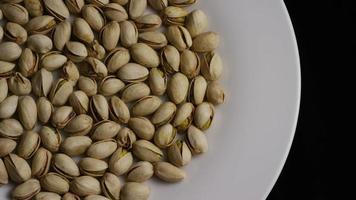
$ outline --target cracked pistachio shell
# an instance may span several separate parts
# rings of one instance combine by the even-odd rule
[[[69,18],[70,14],[68,9],[66,5],[64,4],[63,0],[43,0],[44,6],[46,8],[47,12],[51,14],[53,16],[60,21],[62,21],[68,18]]]
[[[41,143],[41,139],[37,132],[31,131],[27,131],[29,132],[25,132],[21,137],[21,139],[17,147],[17,155],[25,159],[30,159],[37,151],[40,146]]]
[[[154,144],[161,148],[166,148],[170,146],[176,141],[177,131],[171,124],[166,124],[161,126],[156,130],[156,131],[154,135]]]
[[[162,21],[159,15],[155,14],[148,14],[141,16],[136,19],[135,20],[136,25],[139,32],[152,31],[156,30],[161,27]]]
[[[4,163],[6,167],[10,179],[16,183],[21,183],[31,178],[31,169],[29,165],[26,160],[22,158],[15,154],[11,153],[9,155],[4,158]]]
[[[213,81],[208,84],[207,89],[206,95],[208,102],[209,102],[215,105],[222,104],[224,101],[225,96],[224,91],[224,90],[220,84],[216,81]]]
[[[180,7],[172,6],[167,6],[162,12],[162,20],[165,25],[184,25],[186,16],[189,14],[188,11]]]
[[[99,84],[99,93],[105,96],[110,96],[114,95],[120,91],[126,85],[119,79],[115,77],[117,76],[107,76],[101,80]]]
[[[52,73],[43,68],[40,69],[40,70],[35,73],[31,81],[31,83],[32,81],[33,93],[39,97],[46,97],[50,92],[52,85],[53,81],[53,77]]]
[[[104,13],[100,8],[95,5],[91,4],[86,4],[88,5],[83,6],[82,11],[82,16],[88,23],[94,31],[100,31],[100,30],[106,23],[106,19],[104,15]]]
[[[154,172],[153,166],[150,162],[144,161],[140,161],[131,166],[126,175],[126,180],[129,182],[138,182],[140,183],[145,181],[149,179],[153,176]]]
[[[192,103],[187,102],[187,103],[182,104],[177,110],[176,114],[173,121],[172,120],[172,125],[180,131],[184,131],[185,130],[189,127],[193,120],[194,106]]]
[[[52,156],[51,152],[46,149],[42,147],[40,147],[33,156],[31,166],[32,176],[39,178],[40,178],[46,174],[48,173],[49,169],[51,164]]]
[[[71,106],[60,106],[62,107],[58,107],[53,113],[51,118],[51,122],[53,126],[59,129],[63,129],[75,116],[76,114]]]
[[[95,124],[94,125],[90,135],[91,139],[95,140],[96,141],[110,139],[114,138],[118,133],[121,128],[120,124],[116,123],[116,122],[108,120],[105,120],[98,122]]]
[[[0,186],[8,184],[9,180],[8,182],[8,174],[4,163],[2,159],[0,157]]]
[[[108,56],[105,59],[105,63],[107,67],[109,73],[113,73],[117,72],[118,69],[127,64],[130,60],[130,54],[128,50],[124,48],[120,47],[118,48],[116,48],[109,52]]]
[[[24,1],[24,6],[28,12],[31,17],[35,17],[44,15],[43,14],[43,10],[44,10],[42,3],[42,1],[40,0],[24,0],[23,3]]]
[[[21,184],[17,185],[11,193],[12,199],[17,200],[25,200],[30,199],[40,192],[41,190],[40,182],[36,179],[30,179],[25,182]]]
[[[51,91],[49,95],[49,98],[51,102],[54,106],[61,106],[65,104],[68,100],[70,95],[73,91],[73,86],[71,82],[61,78],[54,83],[51,89]]]
[[[156,50],[160,49],[166,46],[168,42],[167,41],[166,37],[163,33],[156,31],[147,31],[149,32],[145,32],[139,33],[138,38],[138,42],[147,44],[147,45]]]
[[[201,72],[204,77],[208,80],[213,81],[217,80],[221,77],[223,66],[222,60],[219,54],[215,52],[209,52],[203,56],[202,61]]]
[[[180,73],[175,73],[169,81],[168,83],[167,92],[170,100],[176,104],[179,104],[185,101],[187,96],[189,87],[189,83],[188,79],[184,74]]]
[[[38,71],[38,67],[40,59],[39,55],[35,52],[33,51],[29,48],[25,48],[22,52],[22,53],[18,61],[18,65],[19,71],[23,76],[28,77],[32,76],[34,74]],[[50,86],[46,86],[49,87],[51,87]],[[49,84],[51,85],[51,83]]]
[[[200,65],[201,67],[200,59],[198,54],[193,52],[189,50],[184,50],[181,55],[180,58],[180,71],[190,79],[191,79],[199,75],[200,71]]]
[[[106,158],[110,156],[114,153],[117,148],[117,144],[115,140],[113,139],[108,139],[104,140],[98,141],[92,144],[89,147],[86,153],[87,155],[87,156],[98,159],[102,159]]]
[[[160,54],[160,59],[161,65],[162,65],[165,72],[165,73],[170,74],[174,73],[179,71],[180,60],[180,56],[179,52],[174,46],[168,45],[167,46],[163,48]]]
[[[133,44],[130,48],[130,53],[132,58],[135,62],[144,66],[148,68],[151,68],[158,67],[160,63],[160,60],[158,55],[156,51],[152,48],[146,44],[142,43],[135,43],[137,44]]]
[[[141,183],[131,182],[127,182],[122,188],[120,194],[120,199],[123,200],[148,200],[150,192],[150,191],[149,187]]]
[[[16,140],[17,139],[21,136],[24,130],[20,122],[15,119],[9,118],[11,119],[5,119],[1,121],[0,122],[0,136],[2,137]]]
[[[8,87],[7,80],[5,78],[1,78],[1,69],[0,71],[0,102],[1,102],[7,97],[8,93]],[[0,63],[0,69],[2,68],[1,64],[1,60]]]
[[[148,79],[148,82],[149,84],[153,94],[159,96],[164,94],[166,90],[167,86],[167,76],[164,72],[157,68],[152,68],[150,71]]]
[[[13,116],[15,113],[17,109],[18,103],[18,99],[19,97],[15,95],[12,95],[7,97],[1,102],[0,103],[0,118],[3,119],[9,118]]]
[[[204,100],[207,88],[207,82],[203,76],[200,75],[196,77],[190,82],[190,85],[188,93],[189,93],[188,97],[188,101],[192,102],[193,104],[197,105],[201,104]]]
[[[104,47],[96,40],[95,39],[92,43],[87,45],[88,56],[96,58],[100,60],[102,60],[104,59],[106,55],[106,51]]]
[[[194,38],[193,43],[191,47],[192,50],[196,52],[202,53],[214,51],[218,46],[219,44],[219,36],[217,33],[213,32],[206,32],[198,35]]]
[[[199,154],[204,153],[208,151],[208,144],[207,139],[205,135],[201,130],[196,127],[192,125],[192,126],[189,127],[187,133],[187,138],[186,138],[188,146],[193,154]]]
[[[27,30],[29,34],[46,34],[52,30],[56,26],[56,22],[54,17],[47,15],[41,15],[43,16],[38,16],[31,19],[26,25],[26,30]]]
[[[74,87],[76,85],[78,80],[80,76],[79,70],[78,69],[75,63],[70,60],[69,60],[63,65],[62,70],[62,77],[68,81],[70,81]]]
[[[53,169],[62,176],[67,178],[70,179],[77,177],[80,175],[80,172],[78,167],[76,163],[72,158],[65,154],[61,153],[57,154],[55,154],[53,158],[52,165]]]
[[[150,94],[150,89],[146,84],[142,82],[137,82],[139,83],[133,83],[126,86],[123,90],[121,95],[121,99],[126,103],[134,101],[144,97]]]
[[[120,23],[120,39],[121,45],[125,47],[129,47],[137,43],[138,39],[138,31],[136,26],[134,22],[132,21],[124,21]]]
[[[27,95],[31,93],[32,88],[30,80],[25,77],[21,74],[17,72],[15,72],[13,76],[9,79],[8,80],[8,85],[9,89],[13,94],[21,96],[22,95]]]
[[[0,60],[8,62],[16,61],[21,55],[22,51],[21,47],[16,43],[14,42],[3,42],[1,43],[0,44],[0,52],[1,52],[0,56]]]
[[[146,140],[137,140],[133,145],[133,154],[139,159],[143,161],[154,162],[155,162],[159,161],[163,159],[163,154],[162,150],[152,143]]]
[[[130,0],[128,3],[128,12],[131,19],[136,19],[143,15],[146,9],[147,5],[147,0]]]
[[[196,3],[198,1],[196,0],[168,0],[169,4],[170,5],[180,7],[185,7],[190,6]]]
[[[42,126],[42,127],[39,132],[40,138],[41,136],[42,145],[47,149],[52,152],[57,152],[62,141],[62,137],[60,133],[57,129],[52,128],[48,126]]]
[[[65,126],[63,130],[67,133],[73,136],[87,135],[90,131],[93,125],[93,119],[88,115],[84,114],[80,114],[75,117]]]
[[[40,182],[43,190],[56,193],[59,194],[63,194],[69,191],[69,183],[68,179],[57,173],[51,172],[48,173],[42,177],[41,176]]]
[[[4,90],[0,90],[1,92],[1,98],[0,100],[2,100],[6,97],[5,92],[7,95],[8,89],[7,84],[5,84],[6,82],[6,78],[10,77],[14,72],[14,70],[16,66],[14,63],[3,61],[0,60],[0,73],[1,89],[3,89]]]
[[[1,158],[9,154],[14,151],[17,145],[17,142],[11,139],[7,138],[0,138],[0,158]]]
[[[70,191],[79,196],[82,197],[90,195],[100,194],[101,192],[100,182],[95,178],[90,176],[81,176],[76,178],[71,182],[70,187]]]
[[[133,130],[137,137],[147,140],[151,140],[152,139],[154,135],[155,129],[154,125],[150,122],[150,120],[144,117],[135,117],[130,119],[128,123],[129,127]]]
[[[190,150],[188,146],[185,141],[181,140],[178,140],[170,146],[167,150],[167,155],[169,162],[170,162],[175,165],[175,166],[180,167],[187,165],[191,160],[192,155]]]
[[[82,62],[88,55],[88,53],[87,49],[85,45],[79,42],[73,41],[67,41],[64,47],[64,51],[68,58],[72,61],[76,63],[78,62]]]
[[[18,116],[19,120],[22,124],[25,130],[32,130],[34,127],[37,121],[37,109],[35,101],[31,96],[24,96],[20,98],[19,99],[17,111]]]
[[[124,123],[124,124],[128,123],[128,122],[130,118],[130,113],[129,109],[125,103],[125,102],[120,99],[120,98],[116,96],[112,96],[109,101],[109,110],[110,118],[116,122],[120,123]]]
[[[80,13],[82,9],[85,4],[85,1],[83,0],[66,0],[64,1],[67,7],[70,12],[70,13],[75,14],[80,14]]]
[[[187,17],[185,22],[185,26],[188,30],[193,38],[198,35],[207,31],[208,27],[208,19],[206,15],[202,10],[198,9],[197,10],[193,10]]]
[[[27,47],[29,48],[37,53],[39,53],[43,54],[48,52],[53,48],[53,44],[51,39],[47,36],[42,34],[36,34],[29,36],[27,42]]]
[[[151,120],[152,123],[157,126],[160,126],[164,124],[168,123],[174,118],[177,108],[175,104],[171,102],[167,101],[167,102],[162,103],[160,107],[156,110],[154,114],[152,115]]]
[[[186,173],[181,169],[167,162],[158,162],[154,164],[154,168],[155,176],[156,176],[160,179],[166,182],[177,182],[181,181],[186,177]]]
[[[198,128],[204,131],[205,130],[209,128],[213,120],[214,116],[214,107],[212,104],[205,102],[203,102],[196,107],[196,109],[194,113],[194,123],[196,126]]]
[[[162,102],[160,98],[156,96],[147,96],[140,99],[133,104],[131,110],[133,116],[147,116],[152,114],[158,109]]]
[[[78,88],[83,91],[86,95],[90,97],[91,96],[95,95],[97,92],[97,83],[95,79],[93,78],[82,76],[80,76],[78,82]]]
[[[16,23],[22,25],[26,24],[29,20],[29,14],[27,10],[22,5],[15,3],[7,3],[0,5],[3,15],[8,21]]]
[[[131,149],[133,144],[136,140],[136,136],[134,132],[130,129],[126,127],[122,127],[124,128],[121,128],[116,137],[117,142],[118,146],[126,149]]]
[[[125,82],[130,82],[128,83],[135,82],[140,82],[146,80],[148,77],[149,72],[147,68],[139,64],[133,63],[128,63],[120,68],[117,72],[117,74],[118,78]]]
[[[80,40],[86,43],[90,43],[93,42],[94,38],[94,33],[91,28],[89,24],[82,18],[75,18],[72,25],[73,29],[73,35]]]
[[[51,192],[41,192],[37,194],[34,198],[34,200],[61,200],[61,196],[58,194]]]
[[[109,119],[109,106],[107,101],[105,97],[102,95],[101,95],[98,94],[91,97],[89,105],[89,109],[90,113],[94,120],[94,121],[98,121],[105,120]]]
[[[27,35],[27,31],[20,25],[16,23],[9,22],[5,24],[4,30],[4,34],[9,40],[14,42],[18,44],[22,44],[26,42],[28,36]]]
[[[192,39],[189,32],[185,27],[173,25],[174,26],[169,26],[166,34],[167,40],[180,51],[182,51],[186,49],[189,49],[192,45]]]
[[[57,51],[52,51],[42,55],[40,59],[41,64],[41,67],[46,69],[49,71],[54,71],[62,67],[67,61],[67,57],[61,54],[61,52]]]
[[[106,67],[104,63],[98,59],[93,57],[87,57],[81,64],[79,69],[80,73],[86,76],[93,77],[97,79],[101,79],[107,76],[108,72]]]
[[[102,191],[105,196],[113,200],[119,200],[120,195],[121,183],[118,177],[114,174],[108,172],[104,174],[100,181]]]
[[[105,161],[93,158],[87,157],[85,157],[80,160],[78,164],[80,170],[83,175],[88,175],[94,177],[99,177],[103,176],[105,172],[108,168],[108,164]]]
[[[37,109],[37,114],[38,118],[41,123],[46,124],[48,122],[49,122],[51,116],[54,109],[53,106],[48,99],[44,97],[39,97],[41,98],[38,98],[36,103]]]
[[[98,7],[102,7],[109,3],[111,1],[107,0],[87,0],[87,2],[98,6]]]
[[[89,99],[87,95],[83,91],[79,90],[75,90],[70,96],[69,99],[69,103],[73,108],[77,115],[78,114],[84,114],[88,112],[89,103]]]
[[[125,8],[124,8],[120,5],[116,3],[109,3],[105,5],[104,5],[102,9],[107,19],[113,21],[120,22],[124,21],[128,19],[128,15]]]
[[[116,48],[117,45],[119,41],[120,35],[120,26],[118,22],[116,21],[111,21],[102,28],[99,35],[100,40],[106,50],[110,51]]]
[[[110,158],[109,163],[109,171],[118,176],[120,176],[126,173],[132,165],[133,163],[133,158],[132,153],[122,148],[118,148],[112,155]]]
[[[62,197],[62,200],[80,200],[80,197],[79,196],[69,192],[65,193]]]
[[[147,0],[149,4],[151,7],[152,8],[158,11],[160,11],[164,9],[168,6],[168,0]]]
[[[66,43],[70,40],[71,34],[71,26],[70,22],[66,20],[67,21],[63,21],[56,25],[56,26],[53,31],[52,35],[53,41],[55,48],[61,51],[64,47]]]
[[[70,136],[65,139],[61,145],[61,150],[66,154],[70,156],[76,156],[83,155],[91,144],[92,144],[92,140],[87,136]]]

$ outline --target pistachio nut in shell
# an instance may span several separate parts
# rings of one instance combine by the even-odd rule
[[[107,67],[109,73],[113,73],[117,72],[117,70],[126,64],[130,61],[130,54],[128,50],[126,48],[118,47],[109,52],[106,58],[105,59],[105,63]]]
[[[180,51],[182,51],[186,49],[188,49],[192,46],[193,42],[189,32],[185,27],[181,26],[171,25],[173,26],[169,26],[166,34],[167,40]]]
[[[201,130],[194,126],[190,126],[187,132],[187,143],[193,154],[199,154],[204,153],[208,151],[208,144],[207,139],[205,135]]]
[[[194,114],[194,123],[196,126],[198,128],[204,131],[205,130],[209,128],[213,120],[215,111],[214,112],[214,107],[211,103],[203,102],[197,106],[195,111]]]
[[[189,14],[186,18],[185,22],[185,26],[188,30],[193,38],[198,35],[207,31],[208,27],[208,19],[206,15],[202,10],[198,9],[196,9],[189,13]]]
[[[27,36],[27,31],[20,25],[15,23],[9,22],[5,24],[4,30],[4,34],[9,40],[14,42],[18,44],[22,44],[26,42],[28,35]]]
[[[130,114],[129,108],[127,106],[124,101],[122,101],[119,97],[115,96],[112,96],[109,101],[109,110],[110,118],[116,122],[127,124],[129,120],[131,115]]]
[[[71,135],[76,136],[81,135],[85,135],[89,133],[92,127],[93,123],[93,119],[88,115],[84,114],[80,114],[75,117],[65,126],[63,130]]]
[[[100,194],[101,192],[100,182],[95,178],[90,176],[81,176],[76,178],[71,182],[70,187],[70,191],[77,195],[81,197],[87,196],[89,195]]]
[[[154,144],[161,148],[166,148],[172,145],[176,140],[177,130],[170,124],[166,124],[161,126],[156,130],[154,137]]]
[[[155,129],[154,125],[150,122],[150,120],[144,117],[133,117],[132,119],[131,117],[128,123],[129,127],[133,130],[137,137],[147,140],[151,140],[152,139],[154,135]]]
[[[220,84],[216,81],[213,81],[208,84],[207,89],[206,95],[208,102],[209,102],[215,105],[222,104],[224,101],[225,95],[224,90]]]
[[[175,104],[169,101],[162,103],[160,106],[151,117],[151,121],[154,125],[159,126],[168,123],[174,118],[177,108]]]
[[[42,126],[39,132],[40,138],[41,136],[42,145],[47,149],[52,152],[57,152],[62,141],[62,137],[60,132],[58,130],[48,126]]]
[[[23,127],[19,121],[15,119],[9,118],[10,119],[5,119],[1,121],[0,122],[0,136],[5,138],[14,139],[16,140],[17,139],[21,136],[24,130]]]
[[[154,165],[155,176],[156,176],[160,179],[167,182],[178,182],[184,179],[186,175],[184,171],[181,169],[167,162],[156,162]]]
[[[88,52],[86,46],[83,44],[79,42],[73,41],[67,41],[64,47],[64,51],[68,58],[71,60],[76,63],[81,62],[88,56]]]
[[[133,158],[132,153],[122,148],[118,148],[111,156],[109,162],[109,171],[118,176],[122,175],[127,172],[133,163]]]
[[[93,4],[88,4],[84,5],[81,12],[82,16],[88,23],[94,31],[100,31],[100,30],[106,23],[106,19],[104,15],[104,12],[97,6]]]
[[[25,130],[32,130],[34,127],[37,121],[37,109],[35,101],[31,96],[24,96],[20,98],[19,97],[19,101],[17,111],[19,119],[23,126]]]
[[[220,56],[217,52],[211,52],[204,54],[202,60],[201,72],[204,77],[208,80],[214,81],[219,79],[221,76],[223,68],[223,65],[222,60]]]
[[[166,46],[168,42],[165,35],[162,33],[158,31],[147,31],[149,32],[145,32],[139,33],[138,38],[138,42],[147,44],[147,45],[156,50],[160,49]]]
[[[80,75],[80,73],[78,69],[76,64],[70,60],[69,60],[63,65],[62,70],[62,77],[67,80],[71,82],[73,84],[71,85],[76,85],[79,79]]]
[[[188,93],[189,86],[189,82],[187,77],[181,73],[175,73],[171,78],[168,83],[167,92],[170,100],[176,104],[179,104],[185,101]]]
[[[43,124],[47,124],[45,123],[49,122],[51,116],[54,109],[53,106],[48,99],[44,97],[39,97],[41,98],[38,98],[36,104],[37,108],[37,112],[38,120]]]
[[[57,51],[51,51],[41,56],[40,61],[40,63],[41,67],[46,69],[49,71],[54,71],[62,67],[67,61],[67,57],[61,54],[61,52]]]
[[[70,14],[68,9],[66,5],[64,4],[63,0],[43,0],[44,6],[46,8],[47,12],[51,14],[53,16],[60,21],[62,21],[68,18],[69,18]]]
[[[110,2],[109,0],[87,0],[87,2],[95,5],[99,7],[102,7]]]
[[[79,69],[80,73],[86,76],[93,77],[97,79],[101,79],[107,76],[108,72],[106,67],[104,63],[98,59],[93,57],[87,57],[80,65]]]
[[[61,145],[61,151],[70,156],[77,156],[85,154],[86,151],[92,143],[92,140],[87,136],[72,136],[66,138]]]
[[[34,198],[34,200],[61,200],[61,196],[60,195],[53,192],[41,192],[37,194]]]
[[[43,190],[56,193],[59,194],[63,194],[69,191],[69,180],[57,173],[51,172],[49,172],[40,179],[41,186]]]
[[[189,14],[188,11],[180,7],[172,6],[167,6],[162,12],[162,20],[165,25],[184,25],[186,16]]]
[[[26,160],[22,158],[15,154],[11,153],[3,159],[10,179],[16,183],[21,183],[31,178],[31,169],[29,165]]]
[[[159,96],[164,94],[166,90],[167,86],[167,83],[168,79],[166,74],[161,70],[157,68],[152,68],[150,71],[148,79],[148,82],[153,94]]]
[[[23,3],[24,1],[24,6],[28,12],[30,16],[34,17],[38,16],[42,16],[43,14],[44,9],[42,3],[42,1],[40,0],[24,0]]]
[[[26,77],[29,77],[35,74],[38,70],[39,63],[40,59],[39,54],[35,52],[28,48],[25,48],[22,52],[22,53],[18,61],[18,68],[20,73]]]
[[[133,144],[136,140],[136,136],[134,132],[130,129],[126,127],[122,127],[124,128],[121,128],[116,137],[116,140],[119,148],[120,147],[127,149],[131,149]]]
[[[162,150],[152,143],[146,140],[137,140],[133,145],[133,153],[139,160],[151,162],[155,162],[159,161],[163,159],[163,154]]]
[[[80,40],[86,43],[90,43],[93,42],[94,38],[94,33],[91,28],[89,24],[82,18],[77,17],[77,18],[74,19],[72,27],[73,27],[73,35]]]
[[[205,52],[209,52],[213,51],[218,47],[220,39],[218,34],[214,32],[207,32],[200,34],[195,37],[192,44],[191,49],[196,52],[204,53]]]
[[[38,16],[31,19],[26,25],[26,30],[27,30],[29,34],[46,34],[52,30],[56,25],[56,22],[54,17],[47,15],[41,15],[43,16]]]
[[[107,120],[102,120],[104,121],[97,122],[93,127],[90,134],[91,139],[95,140],[96,141],[110,139],[114,138],[118,133],[121,128],[120,124],[117,123],[113,121]]]
[[[2,11],[3,15],[8,21],[20,24],[21,25],[22,25],[26,24],[29,20],[29,14],[27,10],[22,5],[15,3],[4,3],[6,4],[2,4],[0,7]]]
[[[127,182],[122,188],[120,194],[120,199],[123,200],[147,200],[149,197],[150,191],[149,187],[141,183],[131,182]]]
[[[53,44],[51,39],[47,36],[42,34],[35,34],[30,36],[29,35],[27,42],[27,47],[36,52],[39,53],[43,54],[48,52],[53,48]]]
[[[114,174],[107,172],[106,172],[100,181],[102,191],[105,196],[113,200],[119,200],[120,195],[121,183],[118,177]]]
[[[194,112],[195,108],[193,104],[189,102],[182,104],[177,110],[176,114],[172,122],[172,125],[179,131],[183,131],[187,129],[189,127],[193,120]]]
[[[0,102],[2,102],[8,95],[8,84],[6,78],[1,78],[0,79]],[[1,60],[0,63],[1,68],[0,66],[0,68],[1,69],[4,68],[1,66],[2,62]],[[2,75],[1,70],[0,71],[0,77],[1,77],[1,73]],[[15,65],[16,64],[13,64],[13,68]]]
[[[17,145],[17,142],[11,139],[7,138],[0,138],[0,158],[1,158],[9,154],[14,151]]]
[[[17,43],[13,42],[3,42],[1,43],[0,44],[0,52],[2,52],[0,55],[0,60],[10,62],[15,61],[21,56],[22,50],[20,46]]]
[[[40,182],[36,179],[30,179],[25,182],[21,184],[17,185],[11,193],[12,198],[15,200],[21,200],[30,199],[40,192],[41,190]]]
[[[180,7],[185,7],[190,6],[196,3],[198,1],[196,0],[168,0],[169,4],[170,5]]]
[[[78,164],[80,170],[82,174],[87,175],[94,177],[99,177],[103,176],[108,167],[108,165],[105,161],[93,158],[87,157],[85,157],[80,160]]]
[[[31,93],[32,87],[30,80],[25,77],[20,73],[19,72],[15,72],[12,77],[11,76],[8,80],[8,87],[11,92],[16,95],[22,96],[23,95],[27,95]]]
[[[123,8],[120,4],[114,3],[108,3],[103,6],[102,9],[104,13],[104,14],[108,20],[119,22],[124,21],[128,19],[128,15],[124,7]]]
[[[180,66],[180,71],[184,74],[190,79],[191,79],[199,75],[200,71],[201,64],[200,59],[198,54],[193,52],[189,50],[184,50],[181,55]]]
[[[111,139],[106,139],[108,140],[102,140],[91,144],[87,150],[86,154],[90,157],[99,159],[103,159],[108,157],[112,155],[115,151],[117,148],[117,144],[115,140]]]
[[[75,14],[80,14],[82,7],[85,5],[85,1],[83,0],[66,0],[64,1],[70,12],[70,13]]]
[[[203,76],[200,75],[191,80],[188,92],[188,101],[192,102],[193,104],[197,105],[201,104],[204,100],[207,88],[207,82]]]
[[[102,60],[104,59],[106,55],[106,51],[104,47],[97,41],[99,40],[94,40],[92,43],[87,45],[88,56],[96,58]]]
[[[181,167],[188,164],[191,160],[192,154],[188,146],[185,141],[181,140],[177,140],[176,142],[169,147],[168,147],[167,151],[167,155],[169,162],[173,164],[178,167]]]
[[[125,82],[130,82],[128,83],[135,82],[140,82],[146,80],[148,77],[149,72],[147,68],[139,64],[133,63],[128,63],[120,68],[117,72],[117,74],[118,78]]]
[[[61,106],[56,109],[52,115],[51,120],[52,125],[57,128],[59,129],[63,129],[75,116],[76,115],[72,107],[68,106]]]
[[[111,2],[119,4],[123,6],[127,4],[129,0],[111,0]]]
[[[70,40],[72,30],[70,22],[67,20],[65,21],[63,21],[58,24],[57,24],[52,33],[53,43],[55,48],[61,51],[64,47],[66,43]]]
[[[163,48],[160,54],[160,62],[164,69],[165,73],[170,74],[174,73],[179,71],[180,61],[180,55],[179,51],[175,47],[171,45],[167,45],[167,46]]]
[[[89,109],[90,113],[94,120],[94,121],[98,121],[105,120],[109,119],[109,107],[108,103],[106,99],[103,95],[95,95],[91,97],[89,105]]]
[[[31,170],[32,176],[39,178],[40,178],[46,174],[48,173],[51,163],[52,159],[52,155],[51,152],[46,149],[42,147],[40,147],[33,156],[31,164]]]
[[[146,10],[147,4],[147,0],[130,0],[128,4],[128,12],[131,19],[135,19],[143,15],[144,11]]]
[[[137,43],[138,39],[138,31],[136,26],[134,22],[132,21],[128,21],[128,20],[126,21],[120,22],[120,39],[121,45],[125,47],[129,47]]]
[[[70,192],[65,193],[62,197],[62,200],[80,200],[81,198],[77,195]]]
[[[164,9],[168,6],[168,0],[147,0],[149,4],[151,7],[152,8],[155,10],[160,11]]]
[[[18,98],[20,98],[16,95],[11,95],[6,98],[1,102],[0,103],[0,118],[2,119],[11,118],[15,113],[17,109],[18,103]]]
[[[2,40],[4,35],[4,31],[1,25],[0,30],[0,42]]]
[[[104,196],[100,195],[89,195],[85,197],[84,200],[110,200],[110,199]]]
[[[7,83],[6,78],[11,77],[13,74],[15,70],[14,70],[16,66],[15,63],[5,61],[1,61],[0,59],[0,73],[1,89],[3,89],[1,94],[1,98],[0,100],[2,100],[6,97],[8,90],[8,85],[4,83]]]
[[[22,135],[19,143],[17,147],[17,155],[25,159],[30,159],[37,151],[41,144],[41,139],[37,132],[31,131],[27,131],[29,132],[26,132]]]
[[[78,88],[82,91],[88,96],[92,96],[96,94],[98,89],[97,90],[97,86],[98,88],[96,80],[93,78],[88,77],[84,76],[80,76],[78,80]]]
[[[126,85],[119,79],[115,77],[117,76],[107,76],[101,80],[99,84],[99,93],[105,96],[110,96],[114,95],[120,91]]]
[[[143,182],[149,179],[153,176],[154,172],[153,166],[150,162],[144,161],[140,161],[138,162],[137,162],[133,165],[131,167],[128,171],[126,175],[126,180],[129,182]]]
[[[73,87],[72,83],[64,79],[60,78],[55,81],[51,89],[51,91],[49,95],[49,98],[51,102],[54,106],[61,106],[65,104],[68,100],[70,95],[73,91]]]
[[[89,100],[88,96],[84,92],[80,90],[75,90],[69,97],[69,104],[73,107],[74,111],[78,114],[83,114],[87,113],[89,106]]]
[[[2,159],[0,157],[0,186],[8,184],[8,174],[4,163]]]
[[[161,27],[162,21],[159,15],[155,14],[147,14],[141,16],[136,19],[135,20],[136,25],[139,32],[152,31],[156,30]]]
[[[114,50],[117,45],[119,41],[120,35],[120,26],[118,22],[117,21],[114,21],[110,22],[103,27],[100,32],[99,37],[105,49],[109,51]]]
[[[152,114],[158,109],[162,102],[162,101],[159,97],[155,96],[147,96],[140,99],[133,104],[131,110],[132,115],[137,117],[138,116],[147,116]]]
[[[151,91],[149,86],[146,84],[142,82],[140,82],[136,83],[128,84],[123,90],[121,95],[121,99],[126,103],[134,101],[144,97],[150,94]]]
[[[81,174],[80,173],[79,169],[76,163],[72,158],[65,154],[61,153],[57,154],[55,154],[52,161],[52,168],[61,175],[65,177],[70,179],[76,177],[77,177]]]
[[[146,44],[144,43],[135,43],[137,44],[133,44],[130,48],[130,53],[132,58],[135,62],[149,68],[159,67],[157,66],[160,64],[160,60],[158,55],[156,51]]]

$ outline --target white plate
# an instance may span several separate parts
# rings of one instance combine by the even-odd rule
[[[291,144],[297,121],[300,95],[300,73],[297,47],[293,30],[286,8],[281,0],[200,0],[198,6],[206,12],[210,19],[211,29],[220,33],[222,41],[219,51],[223,58],[225,67],[222,81],[226,89],[227,96],[225,105],[217,107],[216,117],[212,127],[208,132],[209,146],[209,153],[196,157],[186,168],[188,175],[187,179],[178,184],[162,184],[158,181],[150,181],[151,193],[151,200],[178,200],[182,199],[197,200],[217,200],[221,199],[252,200],[258,200],[265,199],[273,186],[283,166]],[[6,199],[10,186],[0,187],[0,199]]]

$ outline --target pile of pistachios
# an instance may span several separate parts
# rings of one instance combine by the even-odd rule
[[[165,182],[179,182],[187,176],[182,168],[190,162],[192,157],[208,150],[207,138],[203,132],[209,128],[214,118],[214,106],[224,102],[224,91],[218,81],[222,73],[222,61],[216,50],[220,41],[217,33],[208,31],[208,19],[202,10],[189,8],[197,0],[0,0],[0,186],[11,181],[18,185],[10,192],[13,200],[82,200],[147,200],[151,189],[144,183],[153,176]]]

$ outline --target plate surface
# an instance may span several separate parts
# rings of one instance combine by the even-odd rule
[[[217,31],[221,36],[221,43],[219,51],[224,61],[224,74],[221,81],[226,89],[226,103],[216,109],[216,117],[212,126],[207,133],[209,142],[209,152],[201,156],[195,157],[186,169],[188,175],[187,179],[178,184],[163,184],[156,180],[150,180],[151,195],[150,199],[155,200],[178,199],[207,200],[225,199],[256,200],[265,199],[273,186],[282,168],[288,153],[293,137],[297,120],[300,96],[300,73],[298,51],[292,26],[286,8],[281,0],[224,0],[220,1],[212,0],[201,0],[197,6],[207,13],[211,26],[211,30]],[[2,186],[0,190],[0,199],[6,199],[10,186]]]

